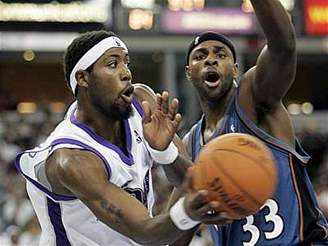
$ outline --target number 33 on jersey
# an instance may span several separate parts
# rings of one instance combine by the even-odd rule
[[[243,233],[245,234],[244,238],[246,238],[241,245],[246,246],[255,246],[259,241],[260,237],[264,237],[264,239],[269,240],[275,239],[280,236],[284,229],[284,222],[279,213],[279,207],[277,202],[273,199],[269,199],[263,206],[261,212],[256,215],[256,219],[254,215],[249,216],[242,220],[242,225]],[[267,225],[265,230],[259,227],[256,220],[260,220],[263,224],[263,219]],[[223,228],[215,227],[218,231]],[[264,218],[261,220],[260,215]]]

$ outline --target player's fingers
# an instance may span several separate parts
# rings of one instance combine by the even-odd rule
[[[156,95],[156,106],[158,110],[161,110],[162,99],[162,95],[158,93]]]
[[[171,103],[170,107],[169,108],[169,116],[172,120],[174,119],[176,114],[177,114],[179,106],[179,102],[178,99],[174,98]]]
[[[226,213],[222,212],[221,213],[217,212],[216,213],[210,214],[210,213],[205,215],[200,219],[203,223],[208,224],[223,224],[232,223],[233,220],[232,220],[228,218]]]
[[[206,204],[207,199],[208,191],[204,190],[201,190],[191,195],[190,200],[190,208],[196,210],[204,206],[204,204]]]
[[[177,113],[175,116],[173,123],[174,123],[175,128],[179,128],[178,127],[182,120],[182,117],[180,113]]]
[[[162,96],[161,109],[162,113],[167,114],[168,114],[169,110],[169,96],[167,91],[163,91]]]
[[[151,121],[151,111],[150,106],[148,101],[143,101],[142,104],[144,112],[144,116],[142,122],[144,123],[142,124],[147,123]]]
[[[173,121],[171,121],[171,123],[172,129],[169,129],[173,132],[176,132],[182,120],[182,118],[181,114],[177,114]]]
[[[200,221],[202,221],[202,223],[207,224],[213,224],[220,225],[229,224],[233,222],[233,220],[229,220],[222,218],[217,218],[215,219],[211,217],[209,217]]]
[[[220,202],[216,201],[212,201],[208,203],[207,203],[203,206],[198,209],[199,214],[204,215],[213,215],[217,213],[217,212],[214,211],[218,211],[218,210],[220,206]]]
[[[219,207],[220,202],[215,202],[211,201],[213,202],[205,203],[204,205],[197,209],[193,211],[193,216],[198,219],[197,220],[206,222],[207,223],[214,222],[212,221],[216,222],[220,220],[225,220],[224,214],[217,212],[217,210]]]

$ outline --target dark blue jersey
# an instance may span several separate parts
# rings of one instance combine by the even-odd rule
[[[260,245],[312,245],[328,245],[328,226],[327,221],[319,209],[313,188],[305,168],[309,158],[297,141],[295,149],[271,136],[256,126],[245,114],[238,105],[237,92],[227,105],[222,123],[215,132],[214,136],[235,132],[245,133],[253,135],[261,139],[271,150],[275,158],[278,172],[278,184],[273,197],[266,202],[261,211],[256,214],[224,226],[208,226],[215,245],[226,246],[245,245],[243,246]],[[202,128],[204,125],[204,116],[193,127],[184,140],[187,145],[187,150],[194,161],[202,148]]]

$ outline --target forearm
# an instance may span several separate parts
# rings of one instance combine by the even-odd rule
[[[163,168],[168,179],[170,183],[176,187],[178,187],[182,184],[183,180],[188,168],[192,166],[192,162],[183,156],[184,155],[179,154],[179,155],[175,161],[171,164],[167,165],[163,165]]]
[[[151,219],[147,222],[142,224],[142,228],[138,234],[139,235],[135,235],[135,240],[139,243],[143,245],[166,245],[174,242],[180,238],[186,231],[182,231],[177,228],[174,224],[170,218],[169,213],[165,213],[157,216]]]
[[[168,212],[154,217],[150,217],[146,209],[139,203],[134,200],[129,199],[124,202],[120,202],[120,206],[111,201],[111,199],[102,199],[91,203],[85,202],[97,217],[101,221],[116,231],[130,238],[140,244],[145,245],[166,245],[175,241],[183,234],[183,231],[178,229],[173,222]],[[134,210],[130,210],[132,206]]]
[[[277,51],[289,49],[294,50],[296,45],[296,40],[294,28],[288,15],[288,14],[282,5],[278,0],[251,0],[253,6],[258,20],[263,30],[266,37],[269,49],[274,49]]]

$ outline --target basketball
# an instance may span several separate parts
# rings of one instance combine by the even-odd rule
[[[230,219],[240,219],[246,217],[259,211],[267,199],[271,198],[275,190],[277,179],[277,173],[274,158],[271,152],[262,141],[248,134],[236,133],[232,133],[223,135],[212,140],[203,148],[199,155],[192,173],[192,182],[194,190],[200,190],[204,189],[209,191],[208,199],[212,201],[220,201],[220,212],[225,212]]]

